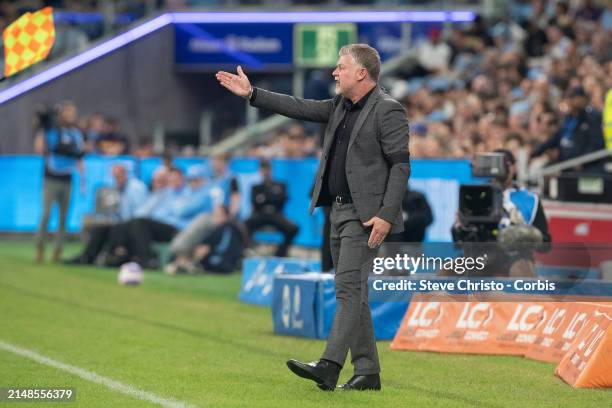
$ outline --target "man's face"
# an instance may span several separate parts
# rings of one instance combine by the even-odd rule
[[[227,164],[224,158],[220,157],[214,157],[211,162],[211,166],[214,174],[218,176],[220,176],[224,174],[226,169]]]
[[[154,174],[152,183],[153,189],[154,191],[158,191],[162,190],[167,187],[168,183],[168,173],[165,171],[159,171]]]
[[[580,95],[572,97],[570,101],[572,109],[576,113],[581,111],[585,109],[588,103],[587,97]]]
[[[178,171],[171,171],[169,175],[169,183],[170,187],[174,189],[178,189],[182,187],[183,185],[183,178],[182,174]]]
[[[201,177],[197,177],[199,178],[194,178],[188,179],[188,183],[190,188],[194,190],[198,189],[199,188],[203,185],[204,185],[205,179]]]
[[[347,54],[340,57],[332,74],[336,83],[335,90],[336,94],[346,96],[350,95],[352,89],[361,81],[366,77],[367,73],[365,68],[359,64],[357,64],[352,56]]]
[[[76,123],[77,117],[77,107],[71,104],[69,104],[61,108],[59,114],[60,120],[65,124],[71,125],[72,124]]]
[[[90,118],[89,126],[89,130],[93,132],[96,132],[101,133],[103,130],[105,126],[105,121],[103,116],[101,115],[96,114]]]
[[[264,180],[270,180],[271,178],[271,169],[268,167],[262,166],[260,170],[261,172],[261,174]]]
[[[116,166],[112,168],[112,175],[114,178],[118,187],[121,188],[124,186],[127,180],[127,173],[125,169],[121,166]]]

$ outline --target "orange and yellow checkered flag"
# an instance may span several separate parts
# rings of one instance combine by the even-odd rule
[[[8,77],[46,58],[48,55],[55,41],[55,30],[52,7],[47,7],[33,13],[26,13],[7,27],[3,32],[3,36],[5,59],[4,76]]]

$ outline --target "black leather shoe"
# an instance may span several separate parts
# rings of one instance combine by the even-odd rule
[[[343,384],[338,387],[339,389],[344,391],[355,390],[359,391],[370,390],[374,390],[378,391],[381,390],[381,385],[380,378],[379,374],[372,374],[368,375],[354,375],[347,383]]]
[[[329,391],[333,391],[336,387],[341,367],[333,362],[322,360],[309,363],[305,363],[291,359],[287,363],[288,368],[295,374],[301,377],[315,381],[321,390]]]

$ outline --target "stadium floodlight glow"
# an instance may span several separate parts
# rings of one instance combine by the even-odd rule
[[[11,86],[0,92],[0,105],[18,96],[114,51],[130,43],[173,23],[333,23],[352,22],[356,23],[393,22],[468,22],[474,20],[475,13],[468,11],[324,11],[320,12],[191,12],[163,14],[95,46],[79,54]]]

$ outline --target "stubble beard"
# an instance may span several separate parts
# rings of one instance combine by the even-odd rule
[[[339,84],[340,83],[336,83],[335,88],[335,94],[341,96],[346,97],[344,98],[349,98],[346,94],[346,92],[343,92]]]

